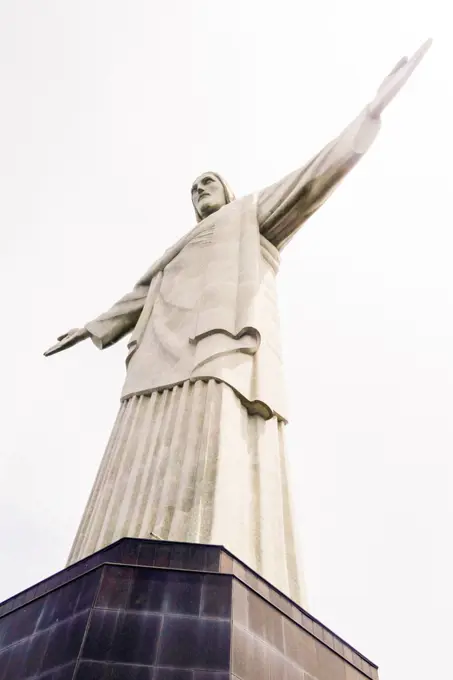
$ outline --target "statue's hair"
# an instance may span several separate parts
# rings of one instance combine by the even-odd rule
[[[208,172],[202,173],[199,177],[206,175],[211,175],[215,177],[222,185],[224,190],[226,202],[227,204],[232,202],[235,200],[235,196],[233,192],[227,183],[222,176],[215,172]],[[202,219],[202,218],[197,209],[194,202],[192,196],[192,202],[196,214],[197,220],[199,223]]]

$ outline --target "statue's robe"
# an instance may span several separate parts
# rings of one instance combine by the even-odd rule
[[[380,125],[364,111],[346,130],[307,165],[255,195],[233,201],[205,219],[153,264],[132,290],[105,313],[85,325],[95,345],[104,349],[132,331],[121,408],[70,556],[71,563],[123,536],[155,537],[171,540],[222,544],[295,600],[304,600],[291,516],[283,432],[287,416],[284,397],[275,278],[279,264],[279,252],[372,144]]]

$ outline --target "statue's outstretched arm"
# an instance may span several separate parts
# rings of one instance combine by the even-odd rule
[[[340,182],[350,171],[370,147],[377,135],[380,128],[380,115],[404,85],[431,45],[431,41],[427,41],[410,59],[403,57],[378,88],[375,98],[345,130],[306,165],[260,193],[258,199],[258,220],[262,234],[277,247],[281,249],[302,225],[325,201]]]
[[[90,337],[98,348],[103,349],[115,343],[134,328],[145,303],[149,287],[149,283],[144,276],[133,290],[118,301],[106,312],[87,324],[82,328],[73,329],[59,337],[57,343],[46,351],[44,355],[49,356],[64,350]]]
[[[158,272],[162,271],[166,265],[173,259],[187,241],[187,237],[183,237],[149,268],[136,284],[131,292],[127,294],[117,302],[106,312],[87,324],[82,328],[73,329],[58,338],[58,342],[44,353],[46,357],[64,350],[90,337],[98,348],[103,349],[115,343],[134,329],[145,304],[152,280]]]

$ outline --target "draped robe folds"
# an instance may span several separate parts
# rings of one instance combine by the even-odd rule
[[[284,396],[275,280],[281,249],[369,148],[379,129],[379,121],[370,117],[366,109],[345,131],[305,166],[259,193],[232,202],[206,218],[155,262],[131,291],[105,313],[84,326],[99,349],[110,346],[131,331],[126,375],[116,435],[112,436],[70,555],[70,563],[125,535],[221,543],[294,598],[303,601],[288,496],[282,428],[287,418]],[[202,464],[199,459],[200,443],[194,445],[193,464],[186,463],[187,477],[176,482],[176,461],[184,466],[184,450],[174,457],[162,431],[157,433],[172,408],[161,403],[164,397],[170,403],[180,389],[185,390],[185,411],[197,419],[200,432],[207,426],[193,399],[201,400],[209,411],[207,391],[202,397],[200,390],[209,390],[217,414],[210,426]],[[141,522],[135,507],[148,505],[139,496],[147,497],[151,489],[137,473],[137,486],[132,488],[125,465],[126,451],[136,432],[156,429],[153,445],[148,442],[140,469],[152,468],[165,488],[172,490],[147,503],[163,506]],[[201,467],[212,469],[208,496],[177,503],[175,488],[182,485],[194,486]],[[163,410],[149,421],[138,413],[150,399]],[[130,508],[116,508],[112,495],[119,494],[116,503],[123,503],[128,491]],[[278,485],[265,480],[278,470]],[[232,529],[227,518],[244,523]],[[233,428],[240,428],[235,435],[225,436]],[[133,527],[127,520],[132,514],[136,518]],[[133,410],[125,426],[127,409]],[[196,392],[190,385],[199,384]]]

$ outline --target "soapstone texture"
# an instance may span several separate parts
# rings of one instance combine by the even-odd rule
[[[69,330],[47,354],[53,354],[89,337],[102,350],[129,333],[127,371],[120,410],[95,483],[70,554],[70,564],[125,536],[222,544],[299,603],[305,600],[301,569],[297,560],[289,492],[284,437],[287,414],[283,385],[276,280],[282,249],[367,151],[380,130],[380,114],[405,83],[430,46],[429,40],[411,59],[403,59],[384,80],[375,98],[357,118],[306,165],[257,194],[238,199],[217,173],[204,173],[191,187],[197,225],[162,255],[120,301],[81,329]]]

